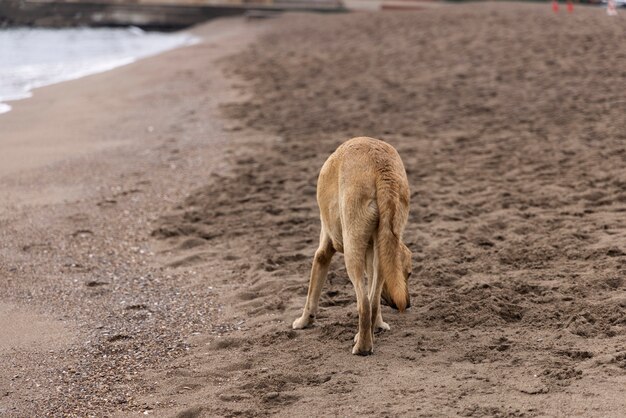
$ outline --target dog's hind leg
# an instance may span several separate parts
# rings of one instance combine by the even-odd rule
[[[373,327],[373,332],[380,330],[389,330],[391,329],[389,325],[383,321],[380,306],[380,292],[375,292],[379,286],[382,290],[382,283],[378,277],[378,267],[375,261],[375,250],[371,241],[367,249],[365,259],[365,264],[368,281],[368,296],[371,307],[371,315]],[[354,342],[356,342],[358,338],[358,332],[354,338]]]
[[[375,253],[376,249],[374,243],[369,244],[366,254],[366,266],[368,278],[368,294],[371,306],[373,330],[391,330],[390,326],[382,320],[381,303],[381,295],[384,282],[379,272],[376,254]]]
[[[353,354],[364,355],[370,355],[373,351],[373,340],[371,322],[371,308],[364,277],[365,269],[365,248],[361,248],[355,247],[351,242],[344,242],[346,268],[350,279],[354,286],[357,299],[357,306],[359,318],[359,326],[355,344],[352,351]]]
[[[315,255],[311,272],[307,297],[302,316],[294,321],[292,325],[293,329],[301,329],[310,326],[313,322],[317,312],[319,300],[322,288],[325,282],[330,263],[335,251],[330,238],[322,226],[322,231],[320,235],[320,243]]]
[[[373,242],[369,242],[366,252],[365,263],[366,271],[368,279],[368,289],[371,290],[371,285],[373,280],[374,274],[374,253]]]

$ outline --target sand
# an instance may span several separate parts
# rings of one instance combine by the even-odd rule
[[[0,291],[2,321],[0,331],[0,416],[108,415],[117,410],[144,412],[146,406],[135,399],[152,385],[142,373],[170,363],[173,357],[186,355],[192,331],[210,332],[217,324],[218,307],[212,289],[196,290],[198,274],[163,270],[151,242],[152,222],[209,179],[211,173],[229,171],[223,159],[226,141],[218,103],[235,98],[217,65],[219,59],[240,50],[242,46],[254,39],[257,23],[225,19],[194,30],[204,43],[162,54],[113,71],[36,90],[34,98],[12,103],[14,110],[0,117],[0,140],[3,162],[0,171]],[[189,302],[191,293],[198,299]]]
[[[52,323],[70,341],[43,351],[33,342],[2,350],[9,366],[0,372],[0,411],[10,416],[43,415],[267,416],[621,416],[625,407],[626,360],[626,231],[624,220],[626,197],[626,107],[623,96],[625,46],[623,18],[609,19],[601,9],[578,7],[573,15],[552,15],[547,5],[470,4],[412,12],[331,16],[287,15],[266,22],[222,21],[198,29],[207,41],[108,73],[40,90],[79,113],[57,122],[73,155],[40,160],[27,171],[12,170],[2,177],[2,190],[11,190],[17,200],[2,202],[1,301],[12,309]],[[355,297],[339,255],[332,265],[315,328],[296,332],[289,328],[304,304],[310,265],[319,233],[314,181],[324,159],[344,139],[359,135],[375,136],[394,144],[404,160],[411,185],[411,215],[404,239],[413,251],[412,310],[401,315],[385,306],[383,314],[393,330],[376,336],[374,356],[362,358],[349,354],[356,325]],[[15,107],[14,115],[37,111],[37,96]],[[0,118],[0,142],[9,133]],[[43,121],[31,127],[46,132]]]

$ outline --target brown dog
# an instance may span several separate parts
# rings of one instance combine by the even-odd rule
[[[311,325],[315,317],[321,292],[333,254],[337,251],[344,253],[346,267],[349,277],[355,288],[359,318],[359,327],[352,354],[367,355],[373,353],[373,331],[377,328],[389,330],[389,325],[383,321],[380,308],[381,297],[391,306],[402,312],[410,306],[408,280],[411,270],[411,253],[401,240],[407,220],[410,195],[406,173],[399,154],[392,146],[380,140],[364,137],[347,140],[327,159],[320,172],[317,189],[317,199],[321,215],[321,231],[319,247],[315,254],[310,279],[307,299],[302,316],[293,323],[293,329],[301,329]],[[366,271],[369,279],[367,291],[364,276]]]

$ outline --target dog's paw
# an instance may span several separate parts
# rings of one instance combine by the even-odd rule
[[[360,342],[357,334],[356,343],[352,350],[352,354],[354,355],[358,355],[365,356],[373,354],[373,344],[370,342],[369,344]]]
[[[294,321],[292,325],[293,330],[294,329],[303,329],[311,325],[313,319],[308,316],[302,316]]]
[[[387,331],[391,330],[391,328],[389,324],[381,320],[381,321],[376,323],[375,328],[375,330],[380,331]]]

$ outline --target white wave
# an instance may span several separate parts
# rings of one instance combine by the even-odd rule
[[[31,29],[21,28],[0,30],[0,113],[8,112],[11,108],[6,102],[31,97],[33,89],[105,71],[134,62],[139,59],[178,47],[198,43],[198,39],[188,34],[182,33],[173,34],[145,32],[139,28],[132,27],[127,29],[89,28],[55,29]]]

